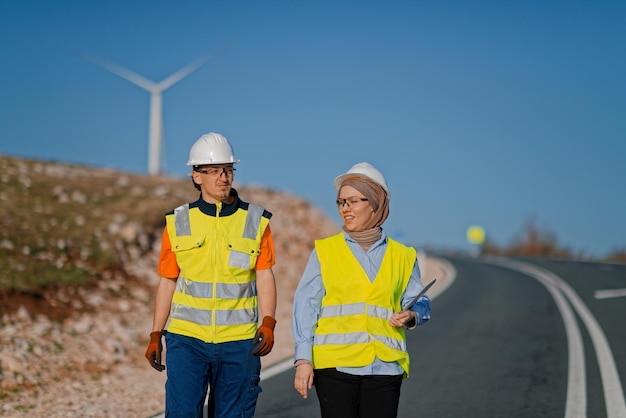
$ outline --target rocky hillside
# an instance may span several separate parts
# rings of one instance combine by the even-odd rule
[[[165,212],[185,202],[197,199],[198,193],[187,179],[143,176],[87,167],[21,159],[0,155],[0,405],[0,416],[97,417],[147,417],[163,410],[163,386],[165,375],[152,370],[143,357],[152,321],[152,302],[157,281],[156,267]],[[274,235],[277,263],[274,269],[278,284],[277,342],[275,350],[263,360],[264,366],[280,360],[289,354],[292,344],[290,326],[292,296],[315,239],[338,232],[339,228],[311,203],[291,195],[234,183],[242,199],[262,205],[274,214],[270,224]]]

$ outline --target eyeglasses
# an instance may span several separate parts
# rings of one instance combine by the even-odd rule
[[[349,209],[353,205],[355,205],[363,201],[368,201],[368,199],[366,198],[351,197],[347,198],[338,198],[336,201],[337,206],[340,208],[346,205],[347,205]]]
[[[198,168],[194,169],[194,171],[211,176],[215,177],[219,177],[223,174],[225,174],[227,178],[233,176],[236,169],[233,167],[208,167],[210,168],[202,169]]]

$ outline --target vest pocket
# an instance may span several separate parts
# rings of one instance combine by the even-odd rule
[[[204,243],[205,239],[205,236],[178,236],[171,238],[172,251],[176,253],[177,252],[185,251],[201,247]]]
[[[260,244],[254,240],[243,238],[237,239],[230,239],[227,246],[229,253],[229,266],[246,270],[250,270],[254,268],[257,258],[260,253]]]
[[[176,256],[177,261],[181,269],[181,274],[188,276],[195,276],[199,270],[203,269],[206,264],[207,256],[207,243],[204,236],[198,235],[192,236],[172,237],[171,242],[172,250]]]

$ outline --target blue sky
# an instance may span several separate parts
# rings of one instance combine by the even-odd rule
[[[529,220],[556,235],[560,246],[599,257],[626,245],[626,3],[622,1],[225,1],[0,1],[0,154],[93,165],[135,173],[147,173],[149,93],[81,58],[76,53],[95,54],[158,82],[191,62],[228,44],[219,55],[163,94],[166,173],[184,177],[189,147],[203,132],[216,131],[228,136],[240,161],[235,181],[289,192],[313,202],[338,223],[332,179],[358,161],[370,161],[385,174],[392,194],[390,216],[384,227],[393,236],[411,245],[467,250],[466,231],[470,225],[483,225],[490,240],[504,247],[518,237]]]

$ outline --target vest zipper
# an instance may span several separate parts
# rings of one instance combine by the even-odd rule
[[[217,339],[217,333],[216,319],[217,308],[216,310],[217,302],[217,284],[219,271],[218,266],[218,258],[220,254],[219,248],[220,244],[221,235],[220,226],[220,214],[222,207],[222,202],[217,200],[216,205],[216,224],[217,240],[213,248],[213,265],[214,271],[212,280],[213,280],[212,286],[213,290],[212,295],[213,300],[212,317],[212,342],[215,342]]]

